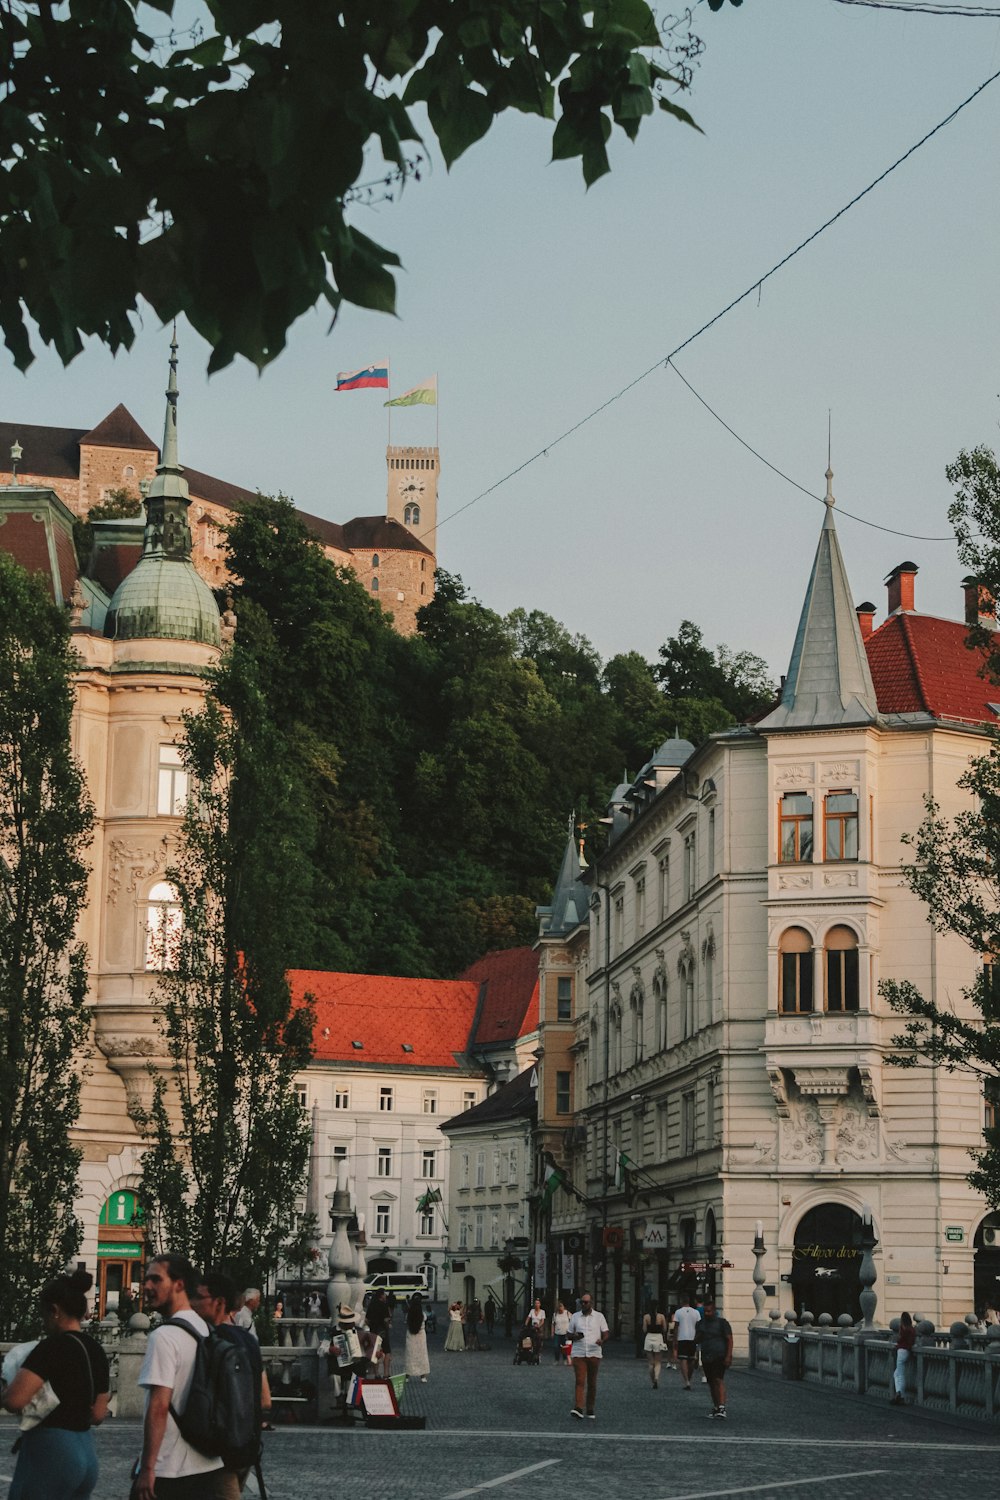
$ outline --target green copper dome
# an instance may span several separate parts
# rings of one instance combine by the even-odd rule
[[[221,646],[220,614],[211,590],[194,568],[191,558],[191,536],[187,515],[190,502],[188,486],[178,460],[177,433],[176,337],[171,352],[162,458],[145,499],[146,515],[142,555],[133,571],[119,585],[110,603],[105,622],[105,636],[120,640],[161,638],[197,641],[216,646]]]
[[[219,611],[211,590],[198,574],[190,561],[145,555],[119,586],[111,600],[105,624],[105,635],[115,639],[160,638],[192,640],[216,646],[221,644]]]

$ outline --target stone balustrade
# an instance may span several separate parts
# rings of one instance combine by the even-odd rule
[[[800,1319],[793,1313],[772,1313],[770,1323],[755,1320],[749,1327],[750,1364],[755,1370],[781,1375],[786,1344],[790,1336],[798,1341],[798,1366],[802,1380],[888,1403],[893,1392],[896,1329],[862,1329],[845,1315],[836,1327],[827,1314],[814,1321],[808,1312]],[[939,1333],[928,1320],[916,1320],[917,1341],[907,1368],[907,1400],[924,1409],[992,1422],[1000,1421],[1000,1327],[990,1327],[984,1334],[970,1327],[969,1321],[953,1323],[947,1333]]]

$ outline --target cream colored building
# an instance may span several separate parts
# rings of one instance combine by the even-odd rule
[[[589,1201],[584,1211],[563,1191],[553,1201],[551,1235],[581,1234],[588,1251],[581,1272],[627,1337],[650,1295],[673,1304],[681,1290],[714,1287],[736,1330],[753,1316],[752,1244],[761,1225],[769,1306],[838,1314],[857,1312],[858,1237],[867,1205],[877,1237],[879,1315],[885,1320],[906,1308],[947,1326],[1000,1287],[993,1218],[968,1184],[969,1149],[982,1139],[985,1105],[975,1079],[924,1069],[901,1071],[887,1061],[901,1024],[877,993],[880,979],[909,979],[941,1006],[972,1011],[962,992],[976,976],[976,957],[954,936],[934,932],[898,868],[931,792],[947,817],[969,805],[956,783],[970,758],[986,750],[984,730],[997,713],[965,643],[966,625],[918,614],[914,604],[915,564],[903,563],[889,576],[888,618],[874,631],[874,605],[853,605],[836,534],[829,488],[827,509],[780,703],[754,726],[716,735],[700,748],[671,741],[611,801],[608,851],[582,877],[591,907],[577,931],[541,936],[545,965],[579,976],[581,946],[588,948],[586,991],[574,998],[576,1124],[586,1129],[586,1170],[567,1147],[561,1162]],[[550,1062],[542,1002],[543,1076]]]

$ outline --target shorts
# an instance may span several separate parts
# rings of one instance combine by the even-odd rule
[[[694,1340],[678,1340],[677,1345],[677,1357],[690,1360],[697,1358],[697,1347]]]
[[[702,1358],[702,1365],[703,1372],[709,1381],[717,1381],[724,1380],[726,1371],[725,1355],[712,1358]]]

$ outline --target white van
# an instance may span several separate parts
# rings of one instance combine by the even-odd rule
[[[384,1289],[399,1299],[405,1299],[418,1292],[425,1296],[427,1292],[427,1282],[423,1270],[417,1270],[406,1272],[380,1272],[369,1275],[364,1282],[366,1297],[373,1291]]]

